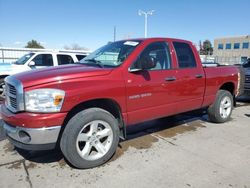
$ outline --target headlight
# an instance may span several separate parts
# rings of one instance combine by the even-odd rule
[[[25,93],[25,105],[26,111],[35,112],[59,112],[61,109],[63,102],[65,94],[65,92],[61,90],[57,89],[51,89],[47,88],[49,89],[37,89],[26,92]]]

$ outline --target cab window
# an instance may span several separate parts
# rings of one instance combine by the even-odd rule
[[[76,55],[76,56],[78,60],[79,61],[86,57],[86,55]]]
[[[35,66],[53,66],[53,59],[51,54],[39,54],[41,55],[37,55],[33,60],[35,62]]]
[[[73,58],[69,55],[57,55],[58,66],[59,65],[63,65],[70,64],[74,63]]]
[[[178,61],[179,68],[194,68],[196,67],[196,63],[194,55],[192,50],[189,44],[180,42],[173,42],[173,43],[176,53]]]
[[[142,64],[145,64],[145,61],[147,64],[151,64],[147,70],[164,70],[171,69],[171,61],[169,49],[168,44],[164,42],[154,42],[146,47],[143,51],[139,57],[139,58],[131,68],[135,68],[138,69],[142,68]]]

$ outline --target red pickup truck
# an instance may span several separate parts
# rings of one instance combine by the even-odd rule
[[[94,52],[77,64],[31,71],[10,76],[5,79],[6,89],[6,99],[5,104],[1,106],[1,114],[6,132],[9,139],[15,146],[23,149],[32,150],[52,149],[58,145],[67,160],[74,166],[78,168],[88,168],[100,165],[109,160],[115,152],[120,138],[126,138],[126,127],[141,122],[202,108],[207,108],[209,117],[212,122],[221,123],[229,120],[234,106],[234,100],[238,90],[239,73],[237,68],[232,66],[211,67],[203,68],[199,55],[194,45],[189,41],[167,38],[150,38],[146,39],[135,39],[119,41],[108,44]]]

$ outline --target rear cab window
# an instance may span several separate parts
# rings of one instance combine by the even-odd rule
[[[78,60],[79,61],[86,57],[86,55],[76,55],[76,56]]]
[[[173,42],[173,43],[175,50],[178,62],[178,64],[179,68],[183,69],[184,68],[196,68],[197,66],[197,65],[192,49],[189,44],[182,42]]]
[[[74,62],[73,58],[69,55],[62,55],[61,54],[57,55],[58,66],[59,65],[73,64]]]

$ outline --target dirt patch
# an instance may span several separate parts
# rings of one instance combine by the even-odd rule
[[[169,138],[177,136],[177,135],[185,133],[191,131],[195,131],[198,129],[196,128],[207,127],[203,125],[202,125],[201,121],[194,121],[192,122],[191,122],[186,125],[181,125],[174,127],[163,130],[155,133],[155,134],[165,138]]]
[[[16,162],[14,163],[9,166],[8,165],[8,169],[21,169],[22,163],[23,162]]]
[[[124,152],[128,150],[129,147],[132,147],[138,149],[146,149],[150,148],[153,144],[154,143],[158,141],[158,138],[155,137],[151,135],[146,135],[144,136],[143,136],[129,140],[125,141],[120,143],[116,151],[116,152],[110,161],[113,161],[120,157],[120,156],[124,154]]]
[[[203,125],[201,120],[198,120],[192,121],[186,124],[184,124],[185,122],[184,121],[180,122],[176,121],[166,121],[162,120],[164,121],[153,122],[155,124],[155,128],[154,126],[148,126],[148,129],[144,129],[144,131],[134,135],[128,135],[133,138],[120,143],[118,148],[117,149],[115,155],[112,157],[111,161],[113,161],[120,157],[120,156],[124,154],[124,152],[128,150],[129,147],[132,147],[136,149],[146,149],[150,148],[153,144],[154,143],[158,141],[158,140],[157,136],[167,138],[171,138],[176,136],[177,135],[192,131],[196,131],[198,128],[207,127]],[[153,123],[151,122],[150,122],[151,125]],[[154,135],[156,136],[151,136]]]
[[[27,165],[27,169],[33,169],[38,166],[36,165],[38,164],[31,162]]]
[[[7,142],[3,148],[5,153],[9,152],[13,152],[15,148],[9,141],[8,144]]]
[[[244,103],[236,103],[236,108],[241,107],[250,106],[250,105],[249,101],[248,103],[246,102]]]
[[[64,159],[62,159],[58,161],[59,166],[62,168],[66,166],[67,164]]]

